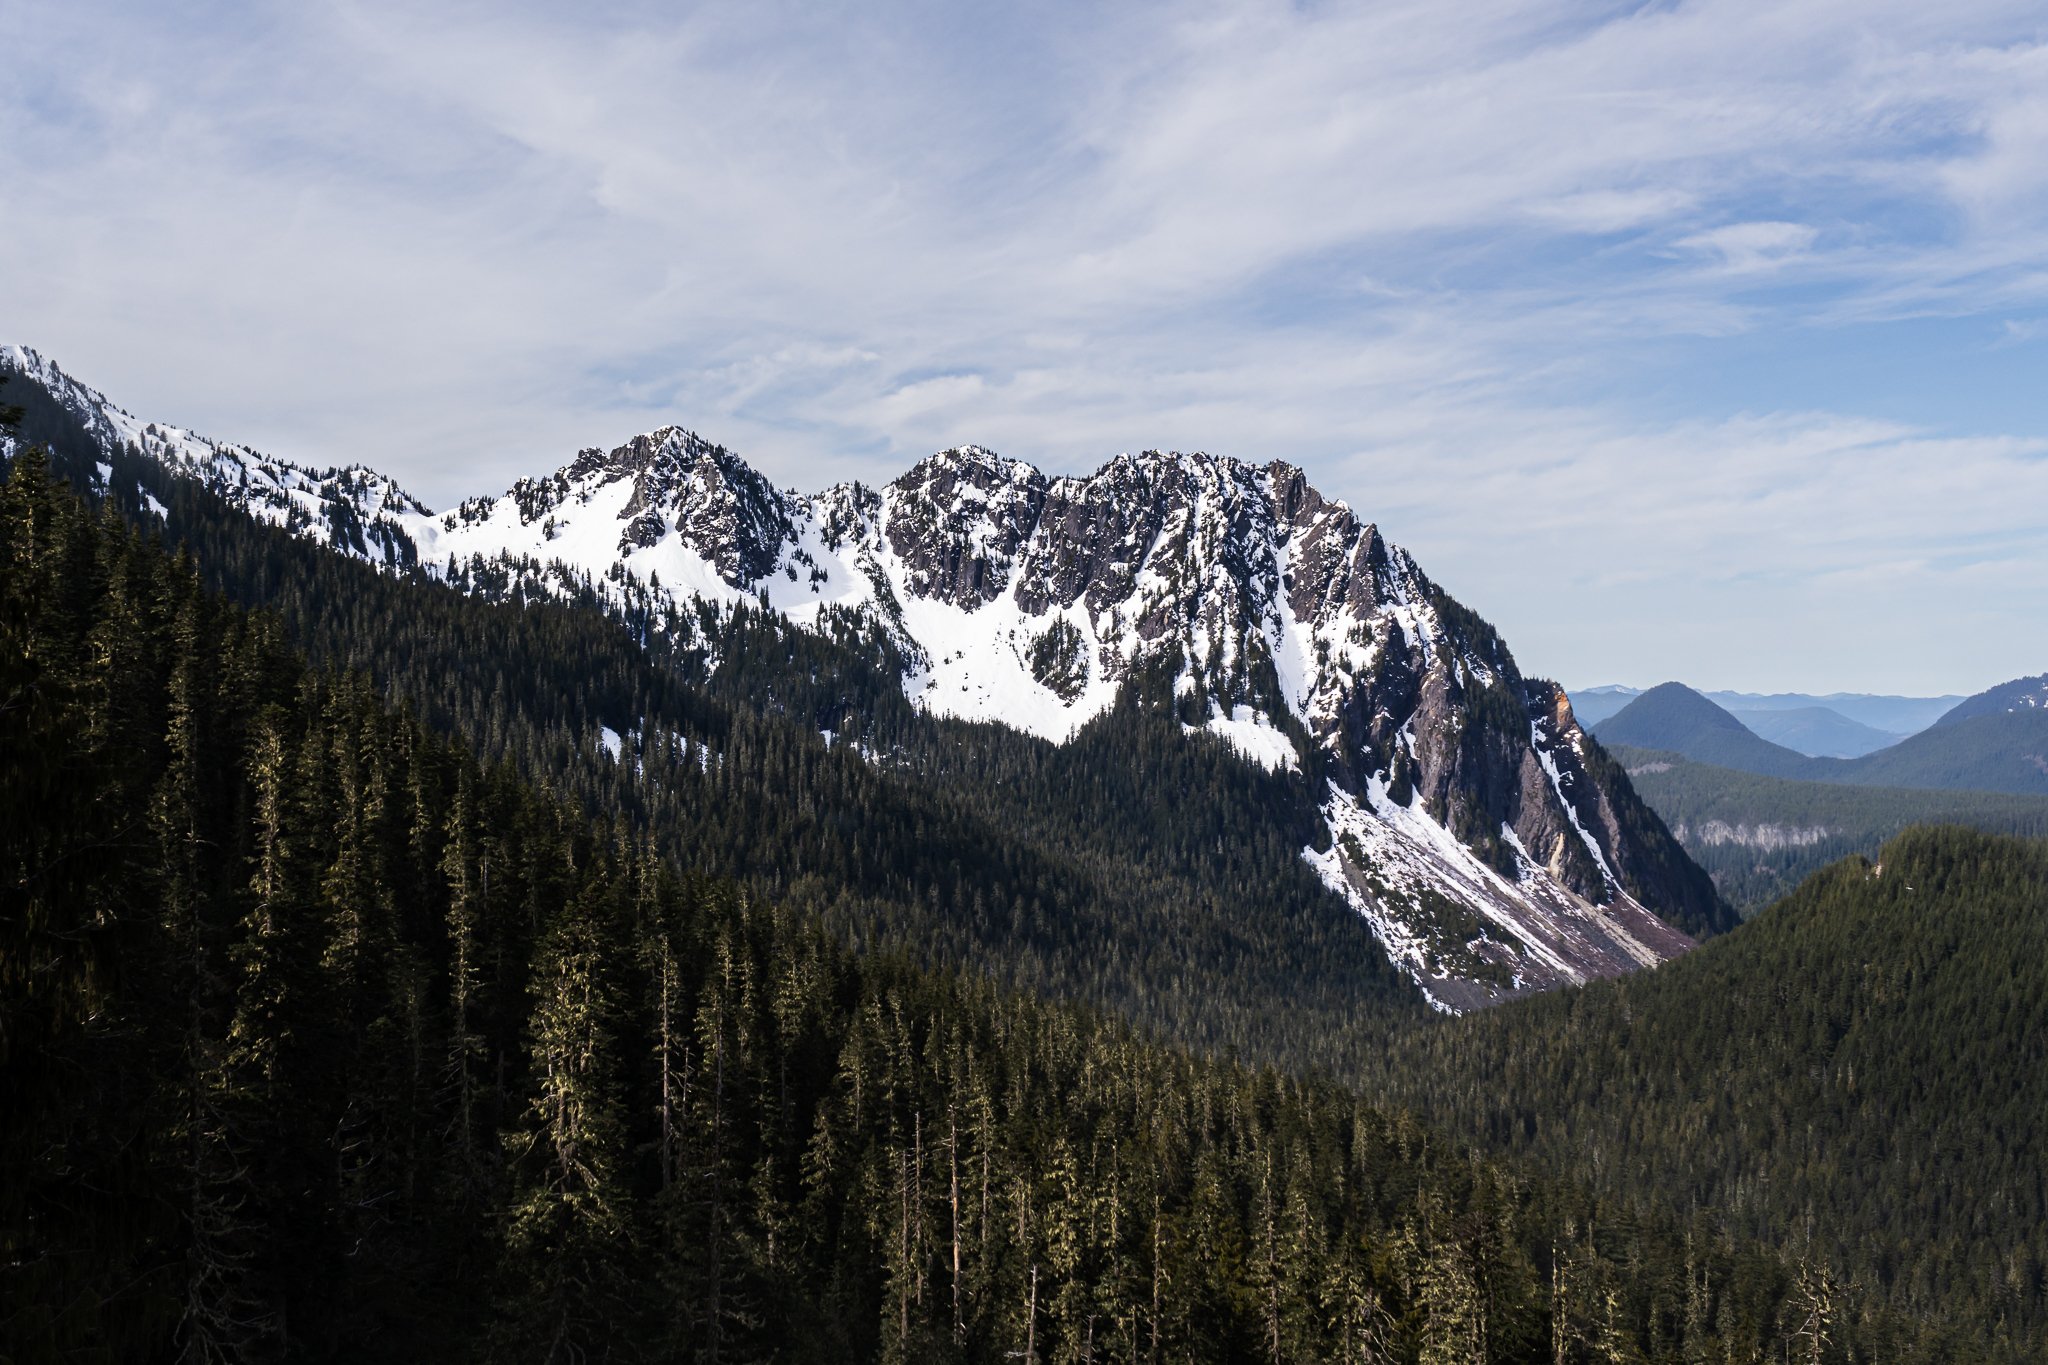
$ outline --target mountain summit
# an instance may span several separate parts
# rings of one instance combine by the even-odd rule
[[[1684,684],[1668,681],[1640,694],[1619,711],[1595,724],[1594,731],[1603,742],[1678,753],[1699,762],[1780,777],[1802,776],[1813,763],[1804,755],[1759,737],[1730,712]]]
[[[263,518],[390,569],[468,582],[482,569],[542,588],[572,584],[692,612],[758,602],[807,627],[868,630],[892,643],[906,695],[932,714],[1003,723],[1063,743],[1135,688],[1177,711],[1184,725],[1306,785],[1328,833],[1301,853],[1440,1006],[1454,1009],[1660,962],[1731,919],[1709,884],[1580,726],[1557,685],[1523,677],[1496,631],[1433,584],[1409,556],[1288,464],[1154,451],[1116,457],[1088,476],[1060,477],[972,445],[936,453],[880,489],[850,482],[807,496],[779,490],[729,449],[670,426],[609,449],[585,449],[554,473],[437,515],[366,467],[318,472],[131,417],[33,352],[9,350],[0,363],[30,379],[106,451],[147,458]]]

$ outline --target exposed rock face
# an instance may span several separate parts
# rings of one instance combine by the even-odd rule
[[[1581,730],[1556,684],[1523,678],[1494,629],[1440,592],[1409,557],[1290,465],[1158,452],[1118,456],[1087,477],[1054,477],[976,446],[939,452],[880,490],[849,483],[807,498],[780,492],[732,452],[671,426],[607,451],[585,450],[559,472],[436,517],[367,469],[311,474],[218,446],[183,458],[218,488],[236,488],[235,467],[268,471],[246,487],[313,485],[312,497],[346,503],[359,488],[358,522],[379,521],[395,562],[559,564],[587,582],[637,580],[679,600],[760,598],[802,623],[830,609],[867,615],[911,662],[905,690],[932,711],[1004,722],[1060,741],[1106,709],[1138,668],[1169,673],[1182,717],[1260,762],[1316,783],[1332,842],[1304,854],[1440,1004],[1452,1009],[1663,960],[1690,944],[1673,924],[1719,928],[1730,922],[1709,884]]]
[[[1752,824],[1709,820],[1703,822],[1694,830],[1682,822],[1672,831],[1680,840],[1693,839],[1704,846],[1731,845],[1750,847],[1766,853],[1813,846],[1836,835],[1837,831],[1825,826],[1801,826],[1767,822]]]
[[[974,446],[943,452],[922,462],[893,483],[884,532],[889,547],[905,568],[905,585],[912,597],[932,599],[970,611],[993,600],[1007,588],[1018,551],[1035,527],[1046,496],[1046,479],[1036,469]]]
[[[792,502],[732,452],[677,427],[664,427],[611,450],[585,449],[568,465],[547,478],[519,480],[502,500],[471,499],[441,521],[445,532],[487,525],[511,504],[521,528],[540,524],[544,541],[554,542],[571,523],[588,529],[592,504],[603,503],[601,514],[619,522],[615,551],[620,557],[655,545],[672,535],[706,561],[727,585],[739,589],[777,568],[782,549],[794,533]],[[613,509],[618,491],[624,490],[624,502]]]

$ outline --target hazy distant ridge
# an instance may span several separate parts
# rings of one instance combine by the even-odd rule
[[[1773,777],[1828,783],[2028,794],[2048,793],[2048,708],[2026,702],[2033,694],[2026,685],[2004,684],[1966,702],[1974,713],[1915,734],[1894,745],[1854,759],[1808,757],[1752,733],[1735,715],[1683,684],[1667,683],[1644,693],[1590,728],[1603,742],[1677,753],[1695,761]]]

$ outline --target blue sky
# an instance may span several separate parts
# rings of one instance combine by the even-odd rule
[[[932,449],[973,440],[1057,471],[1087,471],[1123,449],[1177,448],[1298,461],[1503,630],[1525,668],[1573,683],[1685,681],[1750,690],[1971,691],[2048,663],[2048,25],[2039,4],[1806,0],[1579,6],[1549,2],[996,7],[945,5],[135,5],[19,0],[0,11],[0,338],[37,346],[135,411],[314,463],[361,460],[393,472],[437,507],[670,420],[732,445],[785,485],[886,478]]]

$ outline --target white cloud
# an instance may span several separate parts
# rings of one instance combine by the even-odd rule
[[[884,395],[875,405],[877,417],[894,427],[938,413],[947,413],[951,420],[972,419],[987,388],[983,377],[977,374],[957,374],[932,377],[905,384]]]
[[[1492,413],[1471,433],[1446,413],[1423,444],[1358,456],[1350,477],[1377,484],[1380,517],[1453,592],[1495,618],[1526,668],[1582,684],[1615,679],[1646,685],[1674,675],[1705,686],[1769,684],[1818,691],[1878,688],[1967,691],[2041,669],[2037,586],[2048,579],[2048,439],[1954,438],[1828,414],[1777,414],[1665,427],[1621,427],[1594,414],[1530,413],[1519,432]]]
[[[1778,221],[1753,221],[1727,225],[1680,238],[1675,245],[1715,257],[1723,268],[1731,272],[1753,272],[1781,267],[1806,254],[1818,236],[1817,230],[1808,225]]]

